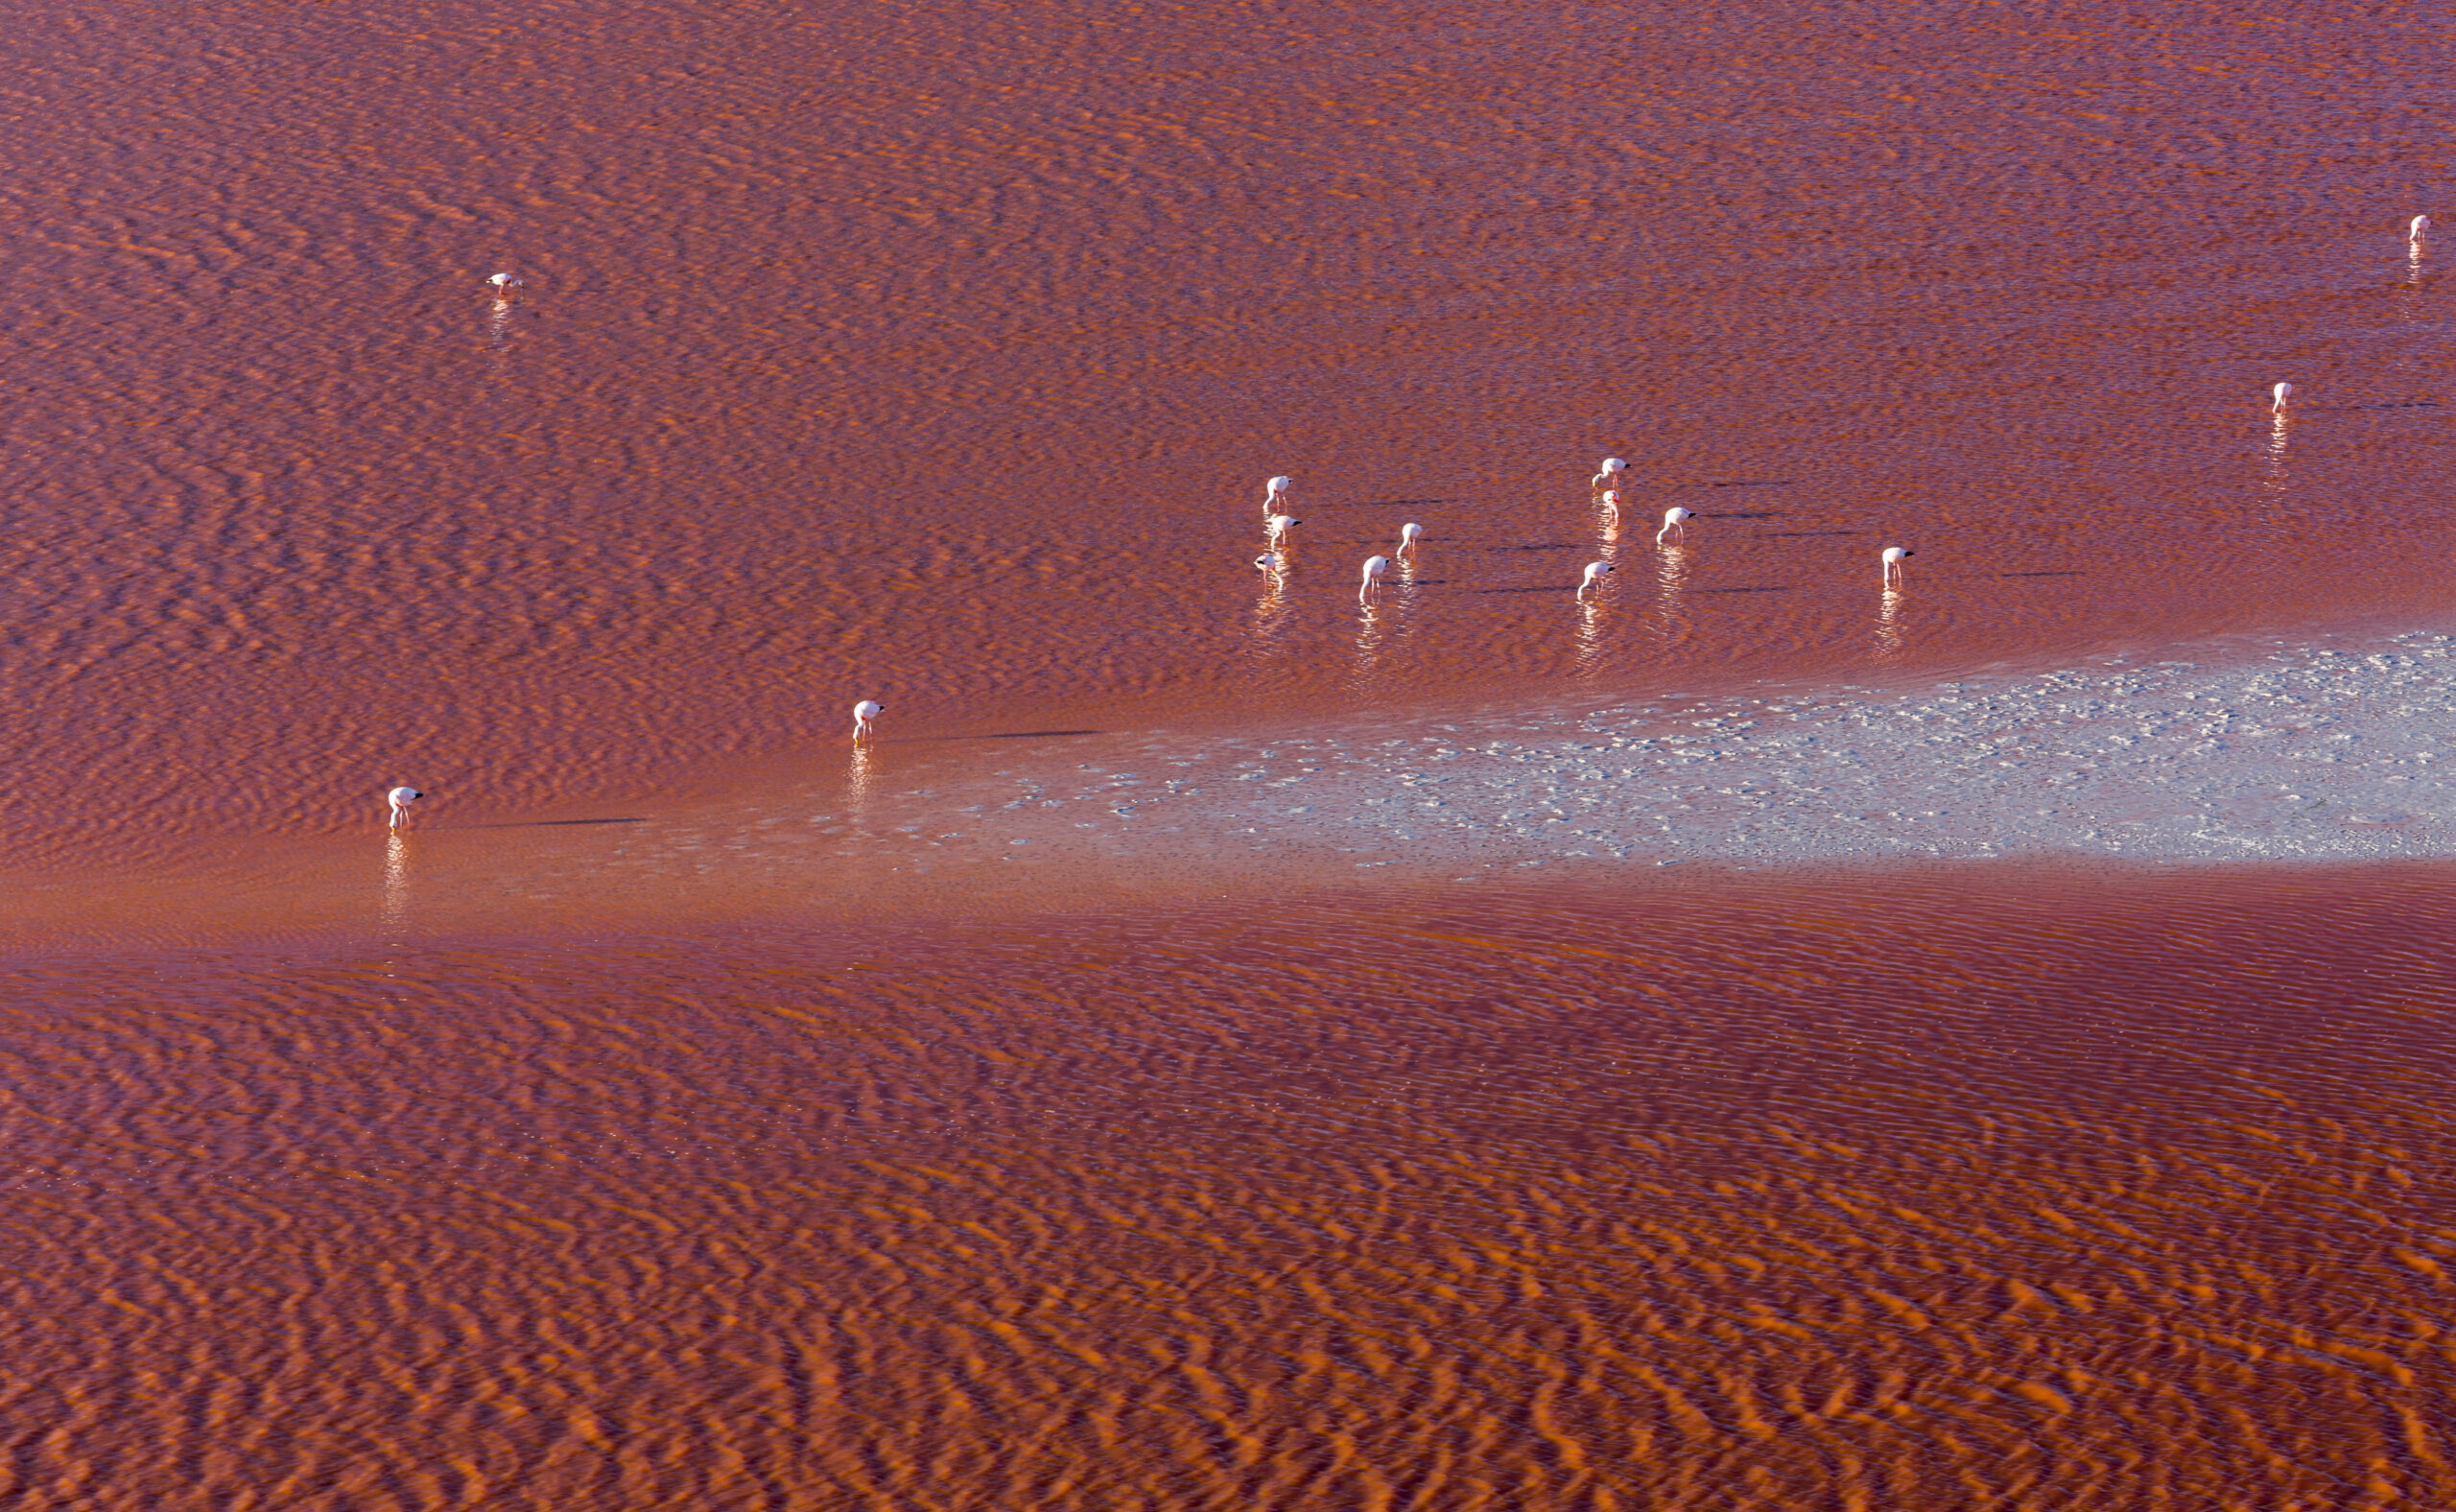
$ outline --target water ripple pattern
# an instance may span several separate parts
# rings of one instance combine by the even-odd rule
[[[699,7],[438,0],[410,12],[243,0],[211,15],[148,0],[11,29],[0,127],[10,253],[0,267],[0,678],[10,708],[0,867],[144,871],[197,839],[329,836],[363,822],[367,794],[411,780],[463,815],[696,801],[832,739],[855,697],[882,697],[907,733],[1239,721],[1447,705],[1454,696],[1638,697],[1890,668],[1929,673],[2436,608],[2450,543],[2444,270],[2401,239],[2444,143],[2432,92],[2456,60],[2444,15],[2247,16],[2235,6],[1785,5],[1709,19],[1668,3],[1587,11],[1487,3],[1421,19],[1348,3],[1066,10],[978,0],[907,11],[827,0]],[[1292,473],[1301,531],[1284,599],[1254,604],[1258,484]],[[1423,559],[1360,630],[1354,565],[1412,519],[1429,528]],[[1624,536],[1609,539],[1585,483],[1603,454],[1631,460]],[[1874,554],[1898,538],[1920,549],[1911,599],[1880,620]],[[1647,522],[1674,504],[1699,510],[1684,558],[1653,560]],[[1568,602],[1583,559],[1623,562],[1594,616]],[[2263,403],[2280,377],[2298,385],[2284,424]]]
[[[2456,959],[2414,920],[2446,915],[2445,869],[2231,871],[2223,878],[1974,877],[1965,868],[1699,887],[1491,889],[1473,898],[1287,892],[1266,904],[837,933],[780,932],[348,952],[226,952],[1,964],[0,1496],[25,1509],[863,1508],[865,1512],[1233,1512],[1346,1508],[2111,1509],[2438,1505],[2456,1496],[2444,1404],[2456,1384],[2448,1099]]]

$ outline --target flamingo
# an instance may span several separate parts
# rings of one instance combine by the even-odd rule
[[[1904,573],[1901,563],[1915,553],[1903,548],[1897,546],[1883,549],[1880,558],[1882,564],[1883,585],[1887,591],[1898,590],[1904,582]]]
[[[1410,557],[1424,534],[1424,528],[1419,523],[1409,522],[1403,525],[1400,534],[1399,555]]]
[[[2285,413],[2295,388],[2291,382],[2279,382],[2273,388],[2273,413],[2281,414]]]
[[[869,743],[874,721],[883,711],[884,705],[874,700],[864,699],[853,705],[854,734],[853,740],[856,746],[863,746]]]
[[[2427,214],[2414,216],[2409,225],[2408,232],[2408,241],[2418,248],[2427,239],[2431,226],[2431,219]]]
[[[1293,478],[1280,474],[1266,480],[1263,508],[1266,518],[1279,512],[1277,507],[1292,487]]]
[[[1266,541],[1272,545],[1279,545],[1301,521],[1285,514],[1277,514],[1269,517],[1266,523]]]
[[[396,832],[409,826],[409,807],[424,795],[420,790],[405,785],[390,789],[387,795],[389,810],[389,830]]]
[[[1601,461],[1601,469],[1591,481],[1591,487],[1601,488],[1618,483],[1619,474],[1626,470],[1627,464],[1623,459],[1608,457]]]
[[[1665,511],[1663,527],[1658,531],[1657,545],[1662,546],[1665,534],[1677,532],[1680,543],[1685,544],[1685,522],[1693,516],[1693,512],[1678,506]]]
[[[508,272],[496,272],[486,280],[499,295],[522,287],[522,280]]]
[[[1619,496],[1616,488],[1602,493],[1600,502],[1611,511],[1612,524],[1618,525],[1620,515]]]
[[[1276,576],[1284,570],[1286,564],[1283,557],[1277,552],[1266,552],[1254,558],[1254,566],[1261,571]]]
[[[1584,602],[1589,589],[1596,586],[1601,577],[1613,571],[1612,564],[1606,561],[1598,560],[1588,563],[1584,569],[1582,579],[1575,595],[1579,602]]]
[[[1362,565],[1358,602],[1365,603],[1377,601],[1381,579],[1388,565],[1388,558],[1378,555],[1367,556]]]

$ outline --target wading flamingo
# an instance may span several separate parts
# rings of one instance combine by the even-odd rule
[[[1599,471],[1591,481],[1591,487],[1601,488],[1615,484],[1618,482],[1618,475],[1626,470],[1627,464],[1623,459],[1608,457],[1602,461]]]
[[[1399,555],[1411,556],[1417,545],[1424,536],[1424,528],[1419,523],[1409,522],[1403,525],[1400,534]]]
[[[1614,567],[1609,562],[1598,560],[1588,563],[1584,569],[1581,580],[1575,596],[1579,602],[1584,602],[1588,591],[1597,585],[1601,577],[1612,572]]]
[[[1915,554],[1907,549],[1896,546],[1883,549],[1880,558],[1882,566],[1883,587],[1889,590],[1899,589],[1904,582],[1903,561]]]
[[[1377,602],[1379,594],[1381,579],[1388,565],[1388,558],[1378,555],[1367,557],[1362,565],[1358,600],[1360,603]]]
[[[863,699],[855,704],[852,711],[854,721],[854,743],[857,746],[865,745],[869,743],[874,721],[883,711],[884,705],[871,699]]]
[[[2279,382],[2273,388],[2273,413],[2281,414],[2285,413],[2294,390],[2294,385],[2289,382]]]
[[[419,790],[405,785],[392,788],[387,794],[389,809],[389,830],[396,832],[407,827],[410,820],[409,808],[425,794]]]
[[[1658,531],[1657,543],[1661,547],[1666,534],[1676,534],[1680,543],[1685,545],[1685,522],[1694,514],[1684,508],[1675,507],[1665,511],[1663,527]]]

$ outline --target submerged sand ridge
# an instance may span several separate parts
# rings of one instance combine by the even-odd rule
[[[2101,658],[2084,665],[1882,687],[1850,684],[1398,719],[1307,720],[1280,733],[1021,730],[961,738],[886,739],[866,752],[826,751],[827,772],[783,769],[718,801],[458,823],[447,801],[422,808],[417,829],[224,848],[202,843],[156,873],[35,885],[16,920],[21,938],[162,937],[161,911],[193,913],[202,938],[372,929],[391,936],[548,925],[854,917],[885,909],[1032,910],[1325,882],[1377,872],[1458,884],[1543,865],[1598,872],[1690,861],[1751,866],[2055,857],[2199,863],[2424,859],[2456,852],[2456,632],[2348,633],[2291,646],[2233,642]]]
[[[1693,857],[1762,862],[2074,852],[2177,861],[2323,859],[2448,854],[2456,815],[2455,667],[2447,635],[2413,632],[2366,649],[2295,648],[2233,667],[2136,657],[2030,676],[1957,680],[1904,694],[1844,687],[1723,699],[1620,705],[1533,724],[1491,718],[1404,737],[1287,740],[1240,762],[1230,780],[1310,793],[1310,804],[1248,799],[1241,815],[1260,844],[1317,824],[1401,854],[1419,841],[1619,859]]]
[[[820,814],[758,820],[766,830],[805,825],[838,858],[887,853],[913,866],[1030,862],[1000,851],[1050,844],[1132,863],[1247,851],[1298,862],[1422,863],[1702,859],[1770,863],[2071,853],[2176,861],[2351,859],[2456,853],[2456,636],[2418,631],[2256,651],[2238,646],[2199,648],[2199,658],[2126,656],[2053,672],[1958,679],[1911,690],[1842,685],[1689,700],[1310,726],[1278,737],[1050,736],[1040,758],[972,772],[942,755],[909,762],[890,744],[856,762],[858,777]]]
[[[1047,863],[1133,870],[1161,861],[1240,867],[1255,861],[1324,873],[1389,866],[1476,873],[1551,863],[1698,860],[1769,865],[1869,860],[2072,855],[2197,862],[2443,856],[2456,851],[2456,638],[2418,631],[2261,650],[2235,645],[1903,689],[1843,686],[1413,722],[1311,727],[1275,739],[1075,741],[1077,760],[1009,767],[980,779],[863,796],[808,819],[844,859],[886,853],[914,870],[1032,862],[1030,847],[1058,848]],[[863,786],[897,787],[885,771],[863,774]]]

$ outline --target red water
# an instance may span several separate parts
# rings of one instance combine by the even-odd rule
[[[2448,1501],[2448,877],[2440,870],[1579,875],[1571,885],[1325,891],[1174,841],[1076,866],[985,862],[969,883],[743,861],[748,795],[819,780],[829,806],[1074,748],[953,737],[1271,729],[1336,716],[2034,667],[2209,637],[2444,624],[2447,251],[2398,239],[2443,178],[2450,24],[2437,12],[2262,14],[2226,6],[1037,7],[240,4],[28,13],[1,38],[0,689],[8,696],[0,1192],[0,1495],[25,1508],[2038,1508],[2339,1509]],[[1258,580],[1260,481],[1287,471],[1303,524],[1283,591]],[[1356,563],[1417,519],[1430,540],[1369,621],[1353,602]],[[1586,484],[1605,454],[1634,461],[1633,515],[1612,534]],[[424,786],[427,834],[382,850],[376,792]],[[877,767],[845,769],[845,709],[888,703]],[[1916,548],[1908,594],[1878,599],[1876,552]],[[1699,509],[1684,550],[1655,550],[1650,516]],[[1591,608],[1569,588],[1597,556],[1618,568]]]
[[[2258,17],[2234,7],[1772,6],[1706,17],[1688,8],[848,8],[116,6],[13,30],[7,154],[6,635],[0,656],[15,733],[0,855],[12,869],[143,863],[208,839],[364,826],[382,787],[412,781],[468,822],[729,788],[761,761],[835,755],[855,697],[883,697],[895,734],[1283,719],[1288,712],[1864,671],[1881,644],[1912,670],[2436,608],[2445,548],[2444,284],[2397,237],[2429,199],[2443,130],[2419,84],[2450,60],[2442,16]],[[1600,622],[1584,627],[1565,590],[1604,546],[1585,481],[1607,452],[1633,458],[1638,508],[1701,508],[1687,553],[1664,559],[1633,523]],[[1354,564],[1412,517],[1431,532],[1417,582],[1359,650]],[[1305,536],[1284,602],[1259,602],[1260,480],[1293,472]],[[1917,548],[1913,594],[1880,627],[1876,549]],[[2295,380],[2303,407],[2275,448],[2264,392]],[[481,280],[501,268],[528,282],[499,310]]]
[[[2147,876],[1958,869],[1570,890],[1293,895],[1275,905],[806,933],[600,937],[378,952],[218,952],[13,965],[0,981],[8,1223],[0,1226],[0,1487],[23,1508],[1488,1508],[2320,1509],[2444,1505],[2456,1492],[2444,1409],[2456,1374],[2445,1299],[2456,1252],[2448,879],[2431,868]]]

